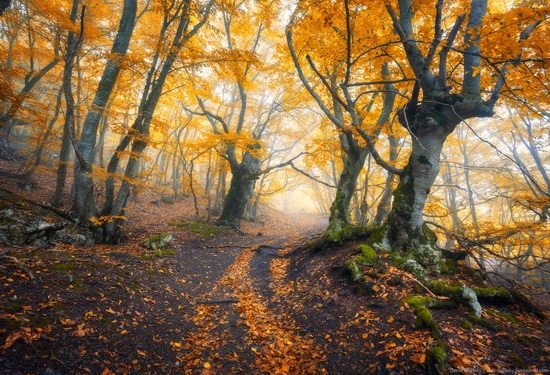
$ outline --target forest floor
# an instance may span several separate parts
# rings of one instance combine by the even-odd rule
[[[158,203],[158,193],[146,192],[129,210],[128,242],[120,245],[97,245],[77,248],[56,243],[45,247],[22,246],[5,248],[18,262],[0,258],[0,374],[117,374],[121,373],[264,374],[419,374],[424,372],[426,350],[435,344],[428,330],[414,328],[415,314],[403,301],[404,296],[425,293],[414,280],[390,265],[375,285],[373,295],[367,296],[357,294],[342,264],[358,252],[355,244],[314,255],[302,250],[300,246],[321,232],[326,223],[323,218],[313,215],[287,216],[270,209],[264,208],[264,224],[243,222],[242,234],[205,224],[194,223],[192,202],[189,198],[171,205]],[[550,338],[548,326],[518,305],[508,306],[484,305],[484,316],[498,322],[498,329],[490,330],[477,326],[468,329],[460,327],[468,313],[466,309],[433,312],[448,348],[451,373],[550,373]],[[39,175],[36,191],[18,191],[15,179],[1,178],[0,187],[39,202],[47,201],[50,193],[44,186],[54,186],[51,176]],[[157,233],[171,233],[171,250],[149,251],[139,245],[143,240]]]

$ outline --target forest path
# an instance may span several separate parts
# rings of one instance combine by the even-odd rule
[[[279,252],[285,249],[293,249],[312,234],[321,230],[322,224],[309,227],[295,226],[293,232],[280,235],[256,237],[245,236],[239,239],[239,244],[234,246],[226,243],[206,247],[216,251],[216,257],[205,257],[187,264],[187,268],[196,261],[198,265],[205,260],[210,263],[209,271],[202,270],[203,275],[212,274],[209,282],[201,285],[195,281],[195,285],[201,289],[191,308],[190,320],[194,321],[194,326],[189,330],[178,352],[178,362],[187,373],[278,373],[301,372],[320,373],[322,368],[317,365],[322,358],[322,352],[311,339],[302,336],[299,328],[289,315],[269,307],[272,283],[275,276],[270,266],[272,259],[285,259]],[[214,258],[219,261],[212,267]],[[220,275],[222,269],[226,270]]]
[[[0,259],[0,374],[284,374],[423,374],[426,350],[435,344],[428,330],[414,328],[415,314],[402,303],[407,296],[425,292],[415,282],[394,267],[385,254],[380,254],[381,273],[371,274],[371,293],[356,293],[343,264],[357,253],[357,243],[314,254],[300,250],[300,245],[322,231],[327,224],[316,217],[298,219],[284,216],[265,225],[244,223],[245,235],[181,217],[177,211],[167,216],[165,207],[152,203],[133,218],[136,225],[129,228],[129,241],[120,245],[96,245],[86,248],[55,244],[44,246],[13,246],[0,250],[4,257]],[[516,306],[485,306],[488,314],[498,317],[502,331],[489,331],[483,327],[462,328],[466,310],[433,311],[449,348],[450,364],[456,369],[475,365],[477,369],[544,368],[550,359],[548,327]],[[140,246],[141,241],[157,233],[172,233],[171,250],[149,251]]]
[[[63,245],[47,248],[14,248],[9,250],[28,270],[20,269],[17,264],[2,264],[0,278],[0,373],[12,374],[121,373],[250,373],[256,372],[283,373],[315,364],[314,345],[301,337],[287,316],[277,315],[268,308],[269,263],[257,261],[264,254],[262,249],[292,248],[297,240],[322,229],[323,224],[311,223],[305,226],[292,224],[282,230],[269,230],[267,235],[256,233],[243,236],[233,232],[191,234],[183,228],[171,227],[173,254],[145,251],[135,243],[118,246],[97,246],[77,249]]]

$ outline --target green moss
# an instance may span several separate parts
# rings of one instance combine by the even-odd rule
[[[71,261],[67,261],[69,262],[62,262],[52,265],[51,269],[55,271],[62,272],[70,272],[74,271],[75,267],[75,263]]]
[[[497,331],[500,329],[499,325],[495,322],[491,320],[476,316],[477,315],[470,314],[467,319],[472,323],[479,326],[487,329],[491,331]]]
[[[476,316],[480,317],[482,309],[473,290],[469,288],[464,284],[460,285],[447,285],[437,279],[430,284],[430,290],[437,295],[446,296],[457,302],[468,306],[471,310]]]
[[[205,237],[219,235],[227,234],[231,230],[229,228],[215,225],[207,223],[191,222],[186,222],[188,223],[176,221],[168,224],[177,228],[181,228],[188,232],[194,233]]]
[[[365,263],[365,265],[375,265],[378,261],[378,256],[374,249],[370,246],[366,244],[363,244],[358,246],[358,248],[361,252],[362,259]]]
[[[447,358],[447,354],[444,345],[441,343],[427,351],[426,356],[426,363],[429,368],[428,373],[433,374],[447,374],[446,368]]]
[[[23,308],[21,304],[18,301],[14,300],[10,300],[5,304],[4,309],[7,313],[15,313],[20,312]]]
[[[469,330],[473,328],[473,324],[468,320],[466,318],[461,324],[461,328],[465,330]]]
[[[362,271],[356,261],[355,257],[353,258],[348,260],[345,264],[345,266],[351,274],[352,280],[357,281],[359,281],[362,277]]]
[[[428,280],[425,269],[415,260],[413,259],[407,259],[402,262],[401,261],[397,267],[407,272],[411,273],[414,277],[423,282],[427,282]]]
[[[428,304],[430,299],[425,297],[419,296],[414,296],[407,298],[404,302],[414,309],[417,317],[416,324],[417,328],[424,327],[429,329],[433,337],[439,340],[441,336],[437,325],[429,309],[426,305]]]
[[[495,310],[491,309],[486,309],[486,313],[491,316],[504,320],[517,325],[524,326],[524,323],[522,322],[516,317],[514,315]]]
[[[455,262],[449,259],[445,259],[441,261],[440,270],[440,272],[445,275],[453,275],[457,273],[458,272],[458,268]]]
[[[385,235],[386,225],[381,225],[383,226],[373,227],[371,229],[371,233],[368,239],[367,244],[371,246],[379,245],[383,243]],[[375,246],[378,248],[382,248],[384,246]]]
[[[351,274],[353,281],[360,281],[363,276],[363,271],[365,267],[370,267],[378,265],[378,256],[374,250],[368,245],[364,244],[359,246],[356,248],[362,252],[360,254],[355,256],[351,259],[346,262],[345,266]]]
[[[499,288],[495,287],[496,288],[473,288],[474,291],[479,300],[488,301],[486,302],[495,303],[511,304],[514,302],[514,298],[507,289],[503,288]]]

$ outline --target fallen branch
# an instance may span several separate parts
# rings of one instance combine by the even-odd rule
[[[440,299],[448,299],[445,297],[443,298],[434,294],[432,291],[421,282],[412,276],[408,274],[403,272],[402,275],[407,277],[418,284],[419,285],[429,293],[433,298]]]

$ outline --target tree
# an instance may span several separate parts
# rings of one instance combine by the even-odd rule
[[[161,9],[162,15],[162,24],[156,49],[149,69],[147,73],[145,85],[142,93],[137,116],[134,121],[129,132],[122,138],[109,163],[107,172],[111,174],[106,183],[106,196],[102,214],[104,220],[100,217],[98,223],[102,225],[103,232],[102,237],[105,242],[117,242],[121,240],[123,234],[122,230],[125,220],[124,212],[131,189],[139,172],[140,159],[148,144],[153,116],[162,94],[167,78],[184,46],[206,23],[214,2],[210,0],[204,7],[200,7],[195,16],[191,0],[183,0],[163,5]],[[118,168],[121,156],[130,146],[129,159],[126,166],[122,183],[115,196],[114,174]],[[193,26],[192,19],[197,20]]]
[[[214,85],[209,93],[215,104],[211,104],[207,99],[197,95],[197,102],[202,112],[195,113],[206,117],[211,125],[214,144],[219,143],[220,154],[227,160],[232,175],[221,213],[215,224],[239,229],[247,205],[254,192],[256,181],[263,175],[273,170],[289,164],[292,160],[275,164],[262,169],[263,156],[271,151],[265,148],[265,139],[269,131],[290,108],[286,108],[288,96],[281,88],[274,88],[272,83],[275,72],[273,66],[263,67],[263,62],[257,60],[261,53],[268,55],[273,53],[269,51],[270,46],[262,41],[264,34],[269,32],[276,15],[277,3],[257,4],[242,2],[237,4],[224,4],[222,8],[222,23],[225,34],[226,52],[221,45],[215,53],[221,57],[217,68],[220,73],[218,85]],[[251,25],[254,19],[260,20],[257,25]],[[215,96],[215,92],[221,92],[220,97]],[[258,84],[261,79],[264,83]]]
[[[435,249],[436,237],[424,223],[423,212],[426,199],[438,174],[441,151],[447,138],[461,122],[473,118],[491,117],[506,81],[508,70],[521,61],[522,52],[500,58],[506,60],[497,70],[498,75],[492,82],[482,81],[482,60],[481,40],[483,33],[483,21],[487,11],[487,2],[483,0],[472,0],[469,4],[466,27],[464,33],[464,47],[459,49],[452,47],[467,14],[460,14],[448,34],[446,42],[442,45],[444,11],[451,11],[449,6],[445,7],[443,0],[435,3],[435,17],[431,18],[434,32],[428,51],[423,50],[415,33],[415,14],[411,0],[398,0],[399,17],[390,4],[386,4],[395,31],[399,37],[406,55],[406,62],[414,74],[416,80],[411,99],[398,112],[400,123],[412,136],[412,151],[407,164],[399,173],[399,184],[394,193],[394,202],[385,228],[385,242],[393,250],[414,251],[421,264],[438,268],[439,264],[439,252]],[[523,29],[518,29],[517,42],[525,41],[541,22],[539,12],[533,12],[530,18],[522,20]],[[463,60],[452,65],[462,65],[462,79],[456,76],[460,70],[449,69],[449,56],[451,52],[458,54]],[[439,65],[434,61],[439,49]],[[488,98],[482,94],[489,90]]]
[[[87,113],[79,143],[74,138],[74,145],[78,159],[75,164],[75,178],[74,185],[75,191],[73,205],[73,209],[81,221],[85,222],[95,214],[94,184],[92,175],[97,134],[99,124],[120,72],[122,60],[127,51],[135,24],[137,9],[137,0],[125,0],[117,34],[114,40],[112,48],[102,76],[97,88],[93,102]]]
[[[373,45],[377,44],[376,34],[370,34],[372,39],[362,37],[363,32],[369,33],[371,27],[365,23],[364,15],[367,10],[358,4],[347,1],[342,4],[323,3],[318,9],[305,1],[300,3],[294,12],[286,29],[286,36],[291,58],[300,79],[306,89],[327,118],[331,121],[339,135],[342,164],[342,169],[338,181],[334,200],[330,210],[329,226],[323,236],[313,247],[324,247],[326,243],[340,242],[351,234],[350,211],[350,204],[356,189],[357,179],[364,165],[367,155],[371,154],[383,164],[373,145],[385,125],[389,122],[396,98],[395,90],[390,79],[388,54],[371,55]],[[377,77],[382,74],[381,88],[373,90],[367,88],[378,83],[362,81],[373,76],[374,71]],[[308,78],[302,66],[304,58],[315,76]],[[293,38],[299,29],[300,44],[297,49]],[[316,55],[320,61],[314,62],[315,56],[303,52],[301,57],[296,51],[310,51]],[[313,39],[309,37],[311,32],[322,34],[322,38]],[[378,96],[382,96],[382,103],[376,102]],[[321,20],[316,10],[322,13]]]

